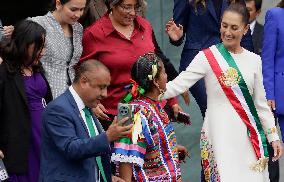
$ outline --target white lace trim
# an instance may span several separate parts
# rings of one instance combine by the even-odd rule
[[[143,159],[132,155],[128,156],[125,155],[112,153],[111,160],[113,162],[118,163],[116,162],[132,163],[136,164],[141,167],[143,167],[144,161]]]

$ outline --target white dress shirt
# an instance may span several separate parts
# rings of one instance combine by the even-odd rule
[[[256,23],[256,20],[254,20],[254,21],[250,23],[251,36],[253,34]]]

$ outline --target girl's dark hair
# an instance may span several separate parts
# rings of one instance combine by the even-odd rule
[[[282,0],[278,3],[277,7],[284,8],[284,0]]]
[[[56,0],[52,0],[50,4],[48,9],[50,10],[48,11],[55,11],[56,9]],[[60,0],[61,4],[63,5],[69,2],[71,0]]]
[[[11,38],[1,42],[0,47],[0,55],[2,58],[4,63],[6,63],[10,72],[16,72],[21,71],[22,67],[27,67],[31,65],[39,57],[38,53],[43,49],[45,42],[46,31],[42,26],[37,23],[30,20],[24,20],[16,24],[14,31],[13,31]],[[34,43],[34,49],[31,58],[29,58],[28,51],[29,46]],[[37,66],[33,66],[33,71],[39,71],[43,68],[39,65],[35,65]]]
[[[246,27],[249,23],[249,20],[250,16],[248,11],[245,5],[244,5],[240,3],[233,3],[231,4],[230,4],[228,8],[224,11],[224,15],[226,11],[227,12],[234,12],[240,15],[241,15],[242,19],[242,21],[245,25]]]
[[[154,53],[147,53],[139,58],[134,64],[131,71],[131,76],[134,81],[136,81],[139,86],[144,89],[146,93],[152,89],[153,84],[153,80],[150,80],[148,75],[152,75],[152,65],[157,65],[157,73],[154,78],[159,78],[161,69],[161,67],[158,62],[162,62],[160,58]]]

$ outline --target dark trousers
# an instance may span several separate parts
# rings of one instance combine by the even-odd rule
[[[272,159],[273,155],[274,157],[274,152],[272,146],[273,145],[268,144],[268,148],[269,158],[268,167],[270,182],[279,182],[279,161],[278,161],[273,162]]]
[[[272,158],[274,154],[274,153],[273,149],[271,145],[268,145],[269,159],[268,167],[269,173],[269,177],[271,182],[279,182],[279,161],[272,162]],[[277,113],[277,117],[279,125],[282,135],[282,141],[284,141],[284,115],[278,114]]]
[[[282,135],[282,140],[284,143],[284,115],[280,114],[277,114],[278,121],[279,125]]]

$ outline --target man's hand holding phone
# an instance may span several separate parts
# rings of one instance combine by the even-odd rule
[[[113,142],[121,138],[124,138],[128,136],[132,131],[133,124],[125,125],[125,124],[129,118],[127,117],[124,118],[118,121],[117,117],[115,117],[112,123],[109,127],[107,131],[106,132],[107,137],[109,142]]]

